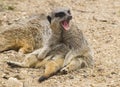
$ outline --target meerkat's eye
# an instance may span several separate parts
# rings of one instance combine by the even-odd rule
[[[71,14],[70,10],[68,10],[68,13]]]
[[[58,12],[60,13],[56,13],[55,16],[56,17],[60,17],[61,18],[65,16],[66,14],[63,12]]]

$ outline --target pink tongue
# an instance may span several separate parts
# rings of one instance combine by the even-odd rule
[[[65,30],[69,30],[69,25],[67,21],[63,21],[62,26],[63,26]]]

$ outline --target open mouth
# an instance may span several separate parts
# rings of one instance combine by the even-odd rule
[[[69,30],[70,29],[69,24],[69,20],[65,20],[61,22],[62,27],[66,30]]]

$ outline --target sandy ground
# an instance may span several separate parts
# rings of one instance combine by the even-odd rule
[[[8,80],[9,77],[13,77],[16,78],[24,84],[24,86],[22,87],[120,87],[120,0],[0,0],[0,27],[7,27],[8,26],[17,21],[21,19],[24,19],[29,16],[33,14],[45,12],[43,13],[49,13],[51,9],[56,7],[61,6],[69,7],[72,11],[75,21],[81,29],[86,37],[90,45],[93,49],[94,55],[94,59],[95,63],[93,69],[83,69],[77,70],[66,75],[57,75],[50,78],[44,82],[40,83],[37,82],[38,79],[43,72],[43,69],[23,68],[25,69],[15,68],[13,69],[8,66],[5,61],[8,60],[20,61],[24,60],[20,58],[19,57],[18,53],[14,51],[10,51],[2,53],[0,53],[0,87],[10,87]],[[0,29],[2,32],[1,28]]]

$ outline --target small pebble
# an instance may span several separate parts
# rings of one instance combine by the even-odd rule
[[[69,78],[70,79],[74,79],[74,77],[70,75]]]

